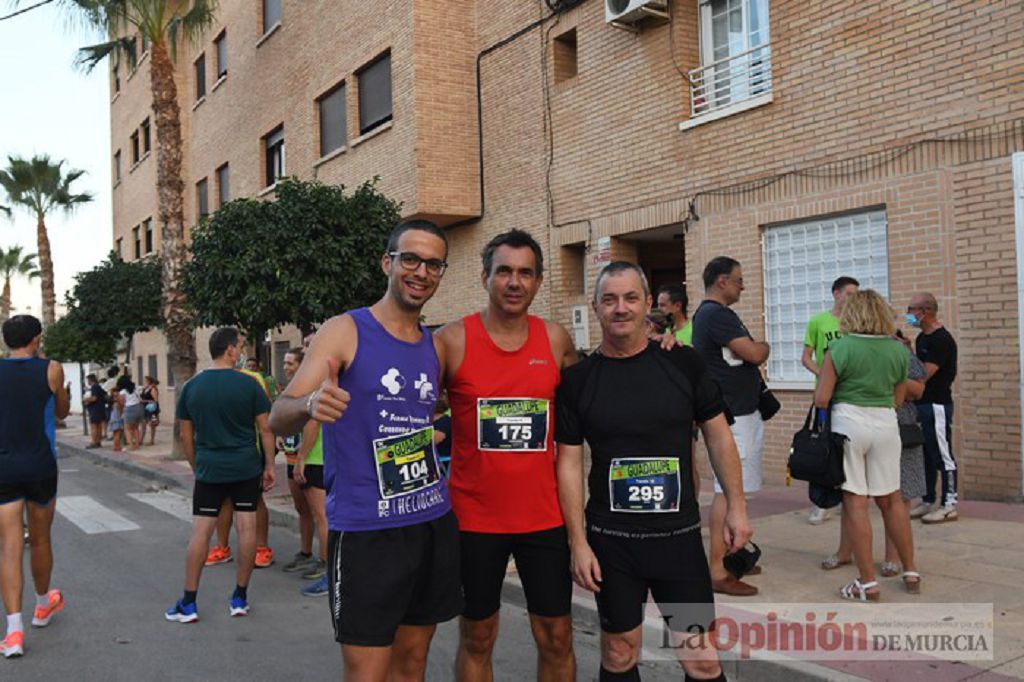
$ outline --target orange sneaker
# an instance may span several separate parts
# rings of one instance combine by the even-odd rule
[[[48,603],[46,606],[36,606],[32,622],[32,625],[36,627],[43,627],[47,626],[52,618],[64,608],[65,601],[61,592],[57,589],[52,589],[47,593]]]
[[[24,651],[24,636],[22,631],[16,631],[7,635],[4,640],[0,643],[0,650],[5,658],[9,658],[23,655]]]
[[[232,561],[232,554],[229,546],[222,547],[217,545],[210,549],[204,565],[208,566],[225,563]]]
[[[273,563],[274,559],[273,551],[267,546],[258,546],[256,550],[255,565],[256,568],[264,568],[269,566]]]

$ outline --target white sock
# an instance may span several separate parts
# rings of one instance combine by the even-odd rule
[[[49,599],[48,594],[36,595],[36,607],[49,607]]]
[[[7,633],[8,635],[14,632],[23,632],[22,613],[7,614]]]

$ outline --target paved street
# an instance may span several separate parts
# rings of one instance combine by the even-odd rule
[[[148,481],[98,466],[78,456],[62,454],[59,509],[54,526],[56,562],[54,585],[64,590],[68,606],[45,631],[32,628],[26,633],[26,654],[22,659],[0,660],[0,680],[218,680],[339,679],[341,655],[333,641],[326,600],[299,596],[300,578],[280,571],[281,560],[294,551],[298,539],[284,528],[271,527],[271,544],[278,554],[276,565],[256,572],[249,591],[252,610],[248,618],[229,618],[226,603],[234,584],[234,563],[212,567],[204,571],[199,597],[200,622],[192,625],[169,624],[161,614],[180,594],[190,506],[181,494],[158,490]],[[526,611],[507,604],[502,611],[503,629],[496,653],[496,678],[504,680],[530,679],[535,672]],[[450,680],[457,633],[451,622],[440,629],[432,651],[428,680]],[[597,638],[591,626],[581,622],[575,633],[581,680],[593,680],[597,673]],[[663,663],[657,668],[645,667],[644,679],[678,679],[678,671]],[[30,579],[25,586],[26,614],[33,594]]]

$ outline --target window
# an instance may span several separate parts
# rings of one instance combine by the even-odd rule
[[[157,356],[155,355],[147,355],[147,368],[148,370],[147,375],[154,378],[158,378],[158,373]],[[144,377],[140,376],[139,379],[141,384]]]
[[[361,135],[392,119],[391,66],[390,52],[366,67],[358,75],[359,113],[360,131]]]
[[[141,126],[142,136],[142,140],[143,154],[150,153],[151,147],[150,122],[148,116],[143,122]]]
[[[226,30],[221,32],[214,42],[216,51],[217,61],[217,75],[218,79],[225,77],[227,74],[228,63]]]
[[[230,201],[230,189],[229,166],[226,162],[218,168],[216,172],[218,197],[218,208],[222,206]]]
[[[691,74],[692,90],[692,111],[696,115],[771,92],[771,70],[769,36],[768,0],[702,0],[700,6],[702,68]]]
[[[174,387],[175,383],[174,378],[172,367],[172,356],[168,353],[166,358],[167,362],[167,387]]]
[[[839,276],[851,276],[859,280],[862,288],[873,288],[884,297],[888,295],[887,224],[885,209],[822,218],[770,227],[764,231],[764,269],[767,340],[773,349],[767,366],[770,380],[785,382],[812,382],[813,377],[800,362],[806,325],[810,317],[832,306],[831,283]]]
[[[145,253],[148,254],[152,253],[154,248],[154,236],[153,231],[152,220],[151,218],[144,221],[143,224],[144,239]]]
[[[116,60],[112,60],[112,87],[115,95],[119,93],[121,84],[120,80],[119,71],[119,62]]]
[[[575,27],[555,37],[553,44],[553,69],[555,82],[560,82],[572,79],[577,76],[577,31]]]
[[[115,250],[118,258],[123,259],[123,238],[118,238],[115,243]]]
[[[320,136],[320,152],[321,158],[345,146],[347,139],[346,90],[343,82],[318,100],[319,110]]]
[[[114,155],[114,162],[115,182],[120,182],[122,174],[121,161],[121,151],[117,150]]]
[[[287,341],[278,341],[274,343],[274,354],[273,375],[282,387],[286,384],[286,380],[284,370],[284,364],[285,356],[292,345]]]
[[[196,101],[203,99],[206,94],[206,81],[205,58],[205,53],[200,55],[194,64],[195,84],[195,93]]]
[[[265,148],[265,186],[270,186],[286,174],[284,127],[280,126],[264,138]]]
[[[277,24],[281,22],[281,4],[280,0],[263,0],[263,34],[267,33]]]
[[[209,212],[208,197],[208,182],[205,177],[196,184],[197,220],[200,221],[208,216]]]
[[[143,375],[143,356],[140,354],[137,358],[137,373],[135,376],[135,381],[141,382]]]
[[[138,131],[134,131],[131,136],[131,160],[133,165],[139,162],[140,154],[139,133]]]
[[[133,228],[132,232],[134,244],[134,258],[137,259],[141,258],[141,249],[140,228],[141,227],[137,226]]]

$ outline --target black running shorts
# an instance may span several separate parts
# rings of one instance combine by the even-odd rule
[[[509,558],[513,555],[526,598],[529,613],[544,617],[562,617],[571,613],[572,583],[570,572],[570,554],[564,525],[556,528],[523,534],[503,534],[468,532],[461,532],[461,572],[466,603],[462,615],[469,620],[482,620],[488,618],[497,612],[501,603],[501,593]]]
[[[262,492],[262,476],[242,481],[223,483],[209,483],[195,480],[193,499],[193,516],[217,517],[225,499],[230,498],[233,504],[233,509],[237,512],[255,512]]]
[[[57,490],[57,477],[53,476],[45,479],[21,482],[0,483],[0,505],[20,500],[24,500],[40,506],[47,506],[55,498]]]
[[[438,519],[400,528],[368,531],[330,531],[328,546],[329,597],[336,640],[343,644],[362,646],[391,646],[399,625],[432,625],[450,620],[461,612],[463,604],[459,574],[459,534],[454,514],[450,512]]]
[[[306,483],[301,487],[304,489],[313,487],[324,490],[325,488],[324,484],[323,465],[305,465],[303,472]]]
[[[649,591],[672,631],[693,633],[709,630],[715,615],[711,580],[699,528],[677,534],[660,537],[630,538],[598,531],[588,525],[587,538],[600,566],[602,578],[601,589],[595,596],[602,630],[609,633],[627,632],[641,625]]]

